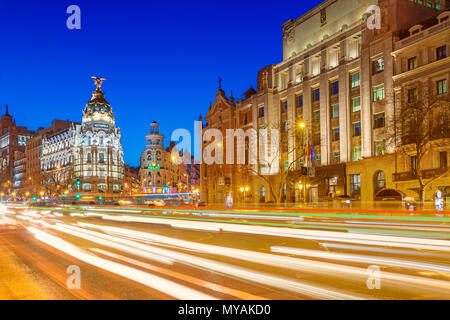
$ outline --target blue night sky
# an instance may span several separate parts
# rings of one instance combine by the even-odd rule
[[[138,166],[141,153],[145,147],[145,136],[149,131],[149,124],[154,120],[158,121],[168,144],[171,132],[179,127],[193,131],[193,123],[201,111],[204,116],[217,91],[219,75],[223,80],[223,87],[229,96],[231,89],[235,97],[240,97],[252,84],[255,88],[257,72],[266,65],[280,62],[282,58],[282,22],[297,17],[319,4],[322,0],[270,1],[253,0],[237,1],[155,1],[71,0],[43,1],[0,0],[0,113],[4,113],[5,104],[9,105],[10,114],[16,117],[17,124],[36,130],[39,126],[48,127],[53,119],[81,121],[82,111],[95,88],[91,76],[98,75],[106,78],[102,89],[116,116],[116,123],[121,129],[126,164]],[[67,6],[77,4],[81,9],[81,30],[70,30],[66,28]]]

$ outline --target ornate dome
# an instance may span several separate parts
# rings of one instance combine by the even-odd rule
[[[85,108],[83,112],[83,121],[93,121],[91,120],[97,121],[114,122],[114,114],[112,110],[111,106],[106,100],[103,93],[100,88],[101,84],[104,79],[95,77],[97,87],[92,96],[91,100],[87,103]]]

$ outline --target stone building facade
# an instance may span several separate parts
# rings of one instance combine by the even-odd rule
[[[367,11],[374,1],[343,0],[325,1],[302,16],[283,24],[283,62],[263,68],[258,74],[258,88],[247,91],[244,98],[234,103],[232,96],[228,99],[220,88],[216,95],[216,100],[205,117],[207,123],[205,128],[240,128],[244,129],[276,128],[280,130],[280,146],[281,166],[292,168],[292,178],[282,181],[282,201],[301,202],[305,191],[299,188],[307,187],[306,198],[311,201],[345,195],[366,201],[374,200],[383,189],[400,188],[400,184],[394,183],[396,147],[391,138],[394,133],[392,124],[395,119],[395,110],[400,104],[397,94],[401,96],[397,83],[402,76],[396,64],[396,52],[419,37],[427,37],[430,32],[411,35],[412,39],[403,40],[414,25],[428,17],[435,17],[445,10],[447,2],[439,1],[417,3],[406,0],[381,0],[376,3],[380,9],[380,29],[368,28],[371,16]],[[260,202],[273,201],[267,182],[237,165],[202,165],[202,199],[211,203],[225,203],[225,194],[230,193],[236,198],[242,197],[240,191],[242,186],[249,186],[245,196],[247,202]],[[315,155],[306,183],[302,182],[299,171],[305,165],[304,152],[306,145],[311,145]],[[448,27],[441,25],[442,33],[432,39],[440,38],[444,45],[448,45]],[[424,40],[421,46],[429,46],[422,51],[436,52],[433,41]],[[447,77],[447,70],[442,72],[441,80]],[[306,124],[303,129],[298,128],[300,123]],[[440,60],[441,67],[448,67]],[[211,142],[203,143],[203,149]],[[425,70],[419,67],[417,73]]]
[[[100,88],[103,79],[96,78],[96,83],[97,87],[90,100],[83,111],[83,116],[81,124],[74,127],[71,133],[73,141],[73,179],[81,181],[81,191],[87,193],[121,193],[123,189],[124,169],[123,153],[122,149],[120,128],[115,126],[115,118],[110,104],[106,101],[103,93]]]
[[[159,124],[154,120],[150,125],[150,133],[145,137],[146,141],[146,150],[142,152],[140,162],[140,170],[139,172],[141,184],[141,191],[148,194],[167,193],[177,193],[187,192],[189,185],[189,178],[187,171],[186,164],[177,165],[173,161],[171,153],[175,145],[174,143],[171,143],[168,148],[164,149],[164,137],[159,130]]]
[[[20,173],[20,178],[17,177],[15,171],[15,160],[22,160],[22,155],[25,151],[25,147],[28,140],[32,138],[35,134],[35,132],[27,129],[26,127],[16,125],[16,122],[9,113],[8,106],[6,106],[6,111],[0,120],[0,188],[3,194],[11,194],[16,186],[15,183],[22,179],[23,172]]]

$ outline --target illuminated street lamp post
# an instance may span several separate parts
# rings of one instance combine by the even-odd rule
[[[307,162],[305,149],[306,150],[307,150],[309,141],[308,140],[308,133],[309,131],[306,125],[306,123],[302,121],[302,122],[299,123],[299,127],[302,133],[302,141],[304,141],[303,138],[303,131],[304,133],[306,128],[306,145],[304,145],[304,165],[306,161]],[[304,175],[304,182],[303,187],[299,188],[302,189],[303,189],[303,201],[305,205],[306,203],[306,191],[307,187],[308,169],[308,165],[306,162],[306,175]]]

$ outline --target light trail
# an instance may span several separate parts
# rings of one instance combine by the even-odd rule
[[[177,272],[172,271],[166,268],[162,268],[158,267],[130,258],[124,256],[100,249],[93,248],[89,250],[111,257],[149,270],[150,270],[165,274],[165,275],[200,286],[202,286],[208,289],[213,290],[218,292],[236,297],[240,299],[251,300],[267,300],[265,298],[245,292],[216,284],[197,278],[184,274]]]
[[[178,299],[211,300],[215,299],[215,298],[187,287],[142,271],[86,253],[69,243],[59,238],[37,229],[33,227],[28,227],[27,230],[34,234],[35,238],[61,251],[82,261],[95,266],[145,285],[153,288],[168,295]]]
[[[381,257],[373,257],[355,254],[348,254],[329,252],[325,252],[314,250],[275,246],[274,246],[270,248],[272,252],[282,253],[294,255],[328,259],[333,260],[347,261],[361,263],[377,264],[391,266],[398,266],[419,269],[431,270],[441,272],[450,273],[450,266],[441,265],[404,260]]]
[[[113,234],[131,237],[140,240],[144,239],[172,245],[204,253],[229,257],[255,263],[269,265],[273,267],[285,268],[295,270],[299,270],[322,274],[337,276],[341,276],[348,279],[349,275],[353,281],[361,281],[367,279],[367,270],[362,268],[341,265],[325,262],[316,261],[264,253],[232,248],[191,242],[143,232],[115,227],[111,227],[82,223],[78,223],[78,225],[99,229]],[[383,272],[383,278],[395,281],[405,282],[411,285],[426,285],[434,287],[439,291],[443,288],[447,294],[450,290],[450,282],[405,275]]]
[[[63,227],[59,226],[57,230],[68,233],[87,240],[109,246],[110,241],[114,241],[136,247],[154,254],[164,256],[182,263],[193,265],[202,269],[208,269],[228,275],[247,280],[251,280],[258,283],[296,292],[322,299],[353,299],[364,299],[361,297],[345,294],[322,288],[313,286],[295,281],[285,279],[280,277],[276,277],[248,269],[237,267],[207,259],[201,258],[186,254],[150,246],[125,239],[123,239],[75,227],[69,226]],[[227,249],[223,247],[217,247],[221,249]],[[111,240],[105,242],[103,239]]]

